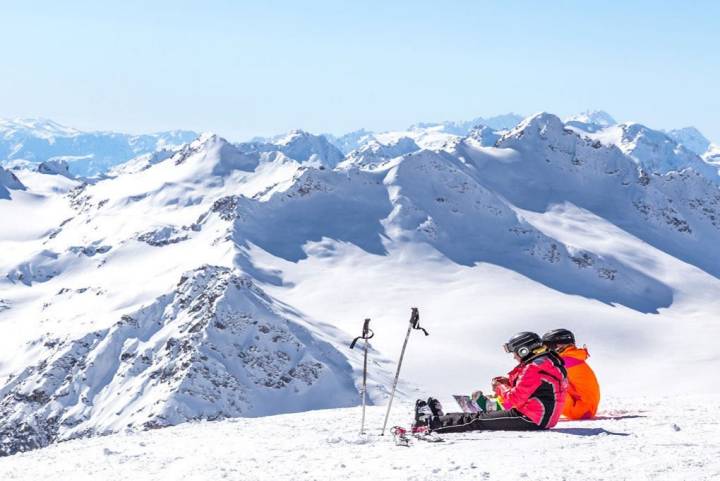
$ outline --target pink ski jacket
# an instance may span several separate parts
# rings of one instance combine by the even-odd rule
[[[544,352],[525,361],[512,370],[508,375],[509,385],[498,384],[495,389],[496,395],[501,399],[505,409],[515,409],[542,428],[551,428],[555,426],[562,412],[568,384],[566,371],[560,358],[553,353]]]

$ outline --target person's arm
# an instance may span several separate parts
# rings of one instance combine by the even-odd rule
[[[565,401],[567,403],[571,403],[574,405],[582,397],[579,392],[573,384],[568,382],[567,393],[567,395]]]
[[[537,365],[531,363],[521,372],[514,386],[503,383],[497,383],[495,391],[498,396],[503,399],[503,405],[505,408],[522,406],[528,401],[530,397],[540,385],[541,379]]]

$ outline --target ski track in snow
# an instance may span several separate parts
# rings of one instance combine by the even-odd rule
[[[379,431],[385,412],[384,407],[369,407],[367,419],[368,435],[358,435],[360,408],[335,409],[260,418],[191,423],[164,429],[64,442],[45,449],[0,459],[0,480],[62,479],[119,481],[184,480],[323,480],[352,479],[395,480],[522,480],[712,480],[720,476],[720,417],[715,399],[675,397],[651,400],[614,399],[604,402],[598,419],[590,421],[561,421],[554,430],[543,432],[477,432],[444,435],[445,442],[432,444],[414,440],[410,448],[395,446],[389,433],[380,438]],[[410,418],[411,405],[401,404],[394,407],[390,422],[398,423]]]

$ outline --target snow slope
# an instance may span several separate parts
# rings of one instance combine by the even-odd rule
[[[358,401],[360,353],[346,348],[367,316],[373,320],[371,402],[383,402],[407,322],[410,306],[418,306],[430,337],[412,335],[403,369],[402,399],[412,395],[412,384],[434,393],[470,392],[513,365],[499,348],[512,332],[568,327],[590,346],[603,389],[612,399],[638,391],[654,396],[668,392],[667,379],[676,379],[671,388],[690,395],[709,392],[720,358],[713,354],[720,310],[720,188],[685,164],[666,173],[648,171],[634,155],[602,137],[622,128],[613,126],[591,134],[546,113],[531,116],[506,133],[476,129],[467,138],[426,129],[419,138],[397,133],[377,137],[345,157],[323,138],[298,131],[275,141],[232,144],[209,133],[182,147],[139,157],[90,183],[45,170],[0,171],[5,194],[0,199],[0,315],[0,431],[5,433],[5,453],[60,440],[206,419],[350,406]],[[644,134],[645,143],[668,139]]]
[[[463,480],[472,479],[505,480],[529,479],[538,480],[576,479],[591,480],[711,480],[720,477],[720,453],[718,449],[718,413],[708,398],[654,398],[610,399],[594,421],[562,422],[552,431],[523,433],[503,432],[483,432],[444,435],[444,443],[430,444],[417,441],[410,447],[395,447],[390,436],[378,437],[384,411],[381,407],[368,409],[369,435],[358,435],[360,413],[358,408],[318,411],[253,419],[236,419],[217,422],[196,422],[166,429],[138,433],[130,432],[92,439],[66,442],[43,450],[0,459],[0,476],[6,480],[69,478],[76,480],[140,481],[190,479],[199,481],[223,479],[240,480],[334,480],[342,478],[384,480]],[[390,422],[407,422],[410,405],[397,405]]]

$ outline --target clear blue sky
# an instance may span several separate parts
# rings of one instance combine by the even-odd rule
[[[658,129],[695,125],[715,142],[720,140],[720,2],[712,1],[460,1],[233,1],[227,0],[19,1],[2,1],[0,39],[3,44],[0,77],[0,117],[47,117],[78,128],[139,132],[175,128],[211,130],[236,140],[255,135],[276,133],[298,127],[313,131],[339,133],[363,127],[376,130],[401,128],[418,121],[460,120],[512,111],[523,114],[545,110],[563,116],[587,109],[605,109],[619,120],[636,120]]]

